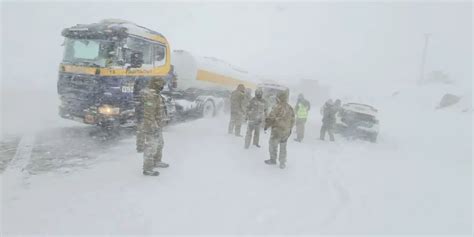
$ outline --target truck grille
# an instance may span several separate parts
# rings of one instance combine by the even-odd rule
[[[98,78],[94,76],[84,75],[64,74],[60,74],[58,82],[58,94],[60,95],[61,103],[61,109],[67,114],[74,116],[84,117],[84,110],[96,104],[97,97],[100,93],[100,87],[98,82]]]

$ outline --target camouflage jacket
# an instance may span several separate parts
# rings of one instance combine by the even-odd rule
[[[144,81],[140,80],[136,80],[134,86],[133,92],[133,96],[135,108],[135,117],[138,122],[142,122],[143,120],[143,110],[144,110],[142,101],[143,91],[147,86],[147,85]]]
[[[293,108],[289,104],[285,102],[286,103],[279,103],[275,105],[266,120],[265,129],[271,126],[273,132],[278,133],[282,135],[291,133],[291,130],[294,125],[295,121],[295,114]]]
[[[241,91],[237,90],[234,90],[231,95],[230,101],[231,107],[231,113],[234,114],[239,114],[244,115],[245,113],[245,93]]]
[[[143,119],[144,125],[143,127],[145,132],[150,132],[152,133],[157,131],[164,126],[164,120],[166,111],[164,107],[163,99],[159,93],[151,89],[147,88],[142,91],[140,99],[143,106]]]
[[[250,100],[250,101],[247,107],[247,115],[248,119],[250,122],[259,123],[263,122],[267,114],[267,110],[268,106],[266,100],[262,98],[258,99],[259,98],[255,97]]]

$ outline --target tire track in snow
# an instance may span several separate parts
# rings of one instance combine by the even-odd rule
[[[21,139],[19,143],[15,154],[9,165],[7,167],[4,174],[5,179],[12,179],[16,181],[15,179],[21,179],[22,181],[26,181],[30,174],[26,169],[26,167],[29,163],[31,158],[32,152],[35,142],[35,134],[25,134]]]
[[[32,134],[28,134],[23,136],[18,145],[17,150],[10,164],[7,169],[16,168],[21,170],[19,171],[24,171],[26,166],[31,158],[32,151],[34,144],[35,140],[35,136]]]
[[[326,227],[335,221],[337,217],[341,214],[343,210],[348,208],[350,200],[351,200],[350,193],[346,187],[342,184],[339,177],[341,173],[338,167],[339,159],[336,155],[335,157],[329,157],[325,159],[323,167],[324,167],[324,171],[327,183],[332,189],[336,195],[338,199],[339,203],[326,218],[322,221],[322,226]]]

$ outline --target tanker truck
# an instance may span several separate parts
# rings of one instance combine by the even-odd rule
[[[250,77],[242,70],[237,70],[229,64],[214,58],[197,57],[185,51],[178,50],[171,53],[170,46],[166,38],[160,33],[127,21],[113,19],[91,24],[80,24],[65,29],[61,32],[65,39],[63,44],[64,48],[63,60],[60,64],[57,86],[60,101],[59,114],[63,118],[111,129],[122,126],[135,126],[135,104],[134,93],[146,86],[151,77],[162,77],[168,82],[163,95],[169,121],[176,121],[205,116],[215,116],[225,105],[225,101],[229,94],[229,90],[234,88],[239,84],[244,84],[250,88],[255,88],[254,83],[247,81]]]
[[[168,78],[167,84],[169,85],[169,89],[163,91],[163,95],[169,98],[173,98],[174,108],[176,118],[180,120],[184,119],[200,117],[211,117],[228,108],[228,99],[230,96],[230,91],[236,88],[239,84],[243,84],[247,88],[252,89],[256,89],[256,78],[247,72],[224,61],[213,57],[201,57],[184,50],[174,50],[171,58],[172,66],[172,76]]]

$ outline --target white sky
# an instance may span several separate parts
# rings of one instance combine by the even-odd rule
[[[428,52],[427,71],[439,69],[447,72],[453,79],[470,85],[472,78],[472,4],[468,2],[460,3],[429,3],[416,1],[396,3],[324,3],[320,2],[306,3],[179,3],[52,3],[2,3],[2,63],[3,69],[2,82],[13,83],[35,77],[35,85],[55,85],[58,65],[62,56],[62,44],[61,29],[80,23],[93,23],[105,18],[122,18],[161,32],[167,37],[173,49],[185,49],[201,55],[220,58],[254,73],[292,80],[299,77],[327,80],[374,82],[415,81],[418,77],[424,33],[432,33]]]

